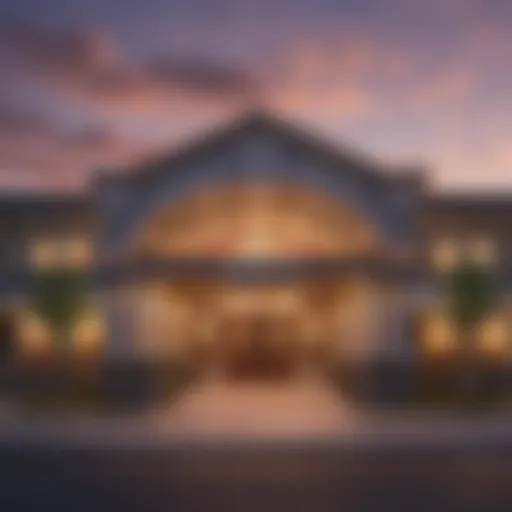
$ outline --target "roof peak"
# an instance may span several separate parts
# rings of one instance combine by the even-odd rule
[[[182,144],[169,150],[164,151],[152,158],[141,161],[125,168],[123,172],[102,172],[98,174],[102,179],[126,179],[130,180],[160,172],[163,167],[168,168],[202,152],[208,151],[224,141],[252,131],[274,134],[280,137],[285,137],[312,152],[339,162],[343,165],[352,167],[369,177],[382,181],[390,178],[387,167],[381,163],[370,154],[340,144],[309,129],[304,123],[290,119],[278,112],[262,105],[255,105],[241,111],[215,128],[208,130],[198,137],[194,137]]]

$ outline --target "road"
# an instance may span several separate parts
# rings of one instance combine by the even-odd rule
[[[317,446],[256,445],[240,446],[231,445],[227,447],[214,446],[168,447],[51,449],[47,447],[0,447],[0,510],[5,512],[32,511],[44,512],[219,511],[292,511],[296,512],[351,511],[426,511],[512,511],[512,445],[452,449],[448,448],[415,450],[386,448],[367,450],[360,448]]]

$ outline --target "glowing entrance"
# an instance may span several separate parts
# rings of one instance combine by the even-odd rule
[[[234,185],[198,194],[161,211],[139,235],[135,249],[138,254],[144,256],[166,256],[192,258],[269,259],[283,259],[360,256],[375,252],[379,244],[374,231],[358,213],[346,208],[332,199],[294,185]]]
[[[221,370],[227,378],[240,380],[257,378],[280,379],[293,376],[300,370],[301,362],[305,355],[304,348],[300,338],[301,333],[299,320],[304,306],[302,296],[292,290],[276,288],[272,289],[245,289],[228,292],[221,303],[216,344],[219,352]]]
[[[292,329],[286,329],[287,325],[278,318],[271,315],[263,315],[254,314],[246,316],[240,315],[234,318],[226,320],[220,329],[222,336],[219,340],[225,375],[228,379],[238,380],[263,378],[274,379],[279,379],[291,376],[297,368],[295,362],[297,353],[296,340]]]
[[[218,277],[211,279],[198,277],[158,284],[169,305],[161,315],[171,317],[174,324],[168,328],[167,342],[180,346],[187,359],[203,366],[205,371],[215,372],[233,380],[256,379],[284,379],[322,366],[335,348],[340,329],[340,304],[352,295],[353,283],[317,277],[269,280],[268,276],[260,282],[253,278],[250,284],[238,283]],[[142,260],[173,258],[188,262],[207,261],[221,262],[226,268],[238,262],[283,263],[353,259],[375,254],[379,247],[374,231],[354,212],[321,196],[295,186],[228,186],[193,197],[158,214],[139,236],[134,255]]]

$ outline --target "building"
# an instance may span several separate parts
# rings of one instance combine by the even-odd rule
[[[90,303],[75,331],[75,351],[85,354],[96,353],[112,366],[141,376],[164,361],[179,361],[207,372],[234,377],[284,375],[318,371],[338,363],[393,368],[394,378],[400,380],[421,358],[451,354],[456,348],[456,337],[443,305],[441,273],[466,258],[488,263],[499,277],[501,305],[481,326],[477,342],[482,354],[505,360],[510,357],[508,295],[512,290],[512,267],[508,256],[512,248],[512,197],[436,196],[429,191],[428,176],[418,170],[398,171],[384,169],[367,158],[332,147],[295,127],[264,114],[251,114],[191,145],[119,173],[105,172],[95,176],[86,195],[81,197],[4,195],[0,202],[2,244],[0,340],[3,347],[14,345],[19,354],[29,356],[46,349],[49,336],[40,320],[29,310],[30,276],[42,269],[62,265],[73,266],[88,274]]]

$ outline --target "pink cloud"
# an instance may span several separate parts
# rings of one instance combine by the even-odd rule
[[[418,157],[426,157],[439,167],[443,180],[446,168],[458,180],[464,180],[463,170],[477,165],[464,154],[471,143],[467,124],[454,118],[454,107],[461,112],[470,105],[491,110],[492,97],[478,104],[475,97],[486,80],[496,89],[493,71],[503,74],[503,42],[507,36],[494,24],[469,25],[443,53],[434,58],[428,53],[431,49],[398,44],[391,34],[384,35],[376,31],[367,34],[354,28],[324,39],[321,34],[291,38],[262,59],[242,61],[242,65],[234,65],[232,61],[194,56],[161,55],[156,58],[135,58],[126,53],[114,38],[96,30],[50,32],[33,25],[18,26],[0,34],[0,170],[3,176],[19,172],[32,177],[43,173],[54,184],[82,183],[88,170],[97,166],[130,160],[164,144],[171,146],[179,139],[186,138],[250,105],[263,103],[292,117],[313,120],[316,126],[326,125],[342,139],[358,126],[363,147],[382,148],[390,154],[400,155],[419,150]],[[478,165],[494,167],[496,175],[510,165],[509,154],[501,142],[498,147],[489,148],[487,164],[482,160]],[[433,127],[450,120],[456,125],[453,131],[438,135]],[[511,131],[501,126],[493,138],[501,140]],[[1,104],[17,107],[2,112]],[[454,12],[461,7],[452,5]]]
[[[446,71],[439,74],[419,85],[412,95],[413,105],[418,107],[427,109],[437,107],[441,107],[454,104],[467,99],[474,90],[477,83],[477,78],[474,72],[464,69],[451,68]]]

